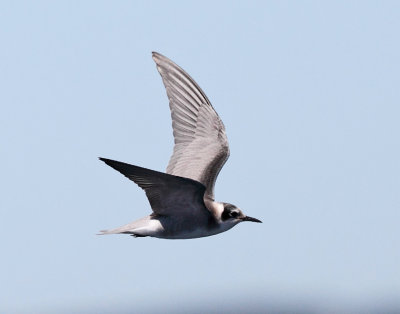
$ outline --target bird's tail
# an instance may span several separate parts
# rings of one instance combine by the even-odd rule
[[[131,227],[127,227],[130,225],[126,225],[126,226],[119,227],[114,229],[106,230],[100,230],[98,234],[96,235],[101,235],[118,234],[128,234],[133,233]]]
[[[134,234],[132,235],[139,234],[139,236],[142,232],[140,231],[143,231],[143,227],[147,225],[148,220],[150,220],[150,216],[148,216],[138,220],[119,227],[114,229],[106,230],[100,230],[100,234],[99,232],[98,235],[119,234]]]
[[[117,233],[112,231],[114,230],[100,230],[99,233],[95,234],[98,235],[104,235]]]
[[[135,233],[135,232],[130,230],[122,231],[118,230],[119,228],[115,229],[109,230],[100,230],[98,234],[96,235],[100,235],[117,234],[129,234],[134,237],[147,237],[147,235],[143,235],[139,233]]]

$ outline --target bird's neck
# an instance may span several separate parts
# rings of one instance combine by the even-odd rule
[[[207,208],[214,217],[216,221],[221,221],[221,217],[224,210],[224,206],[223,203],[217,202],[213,200],[205,199],[204,202]]]

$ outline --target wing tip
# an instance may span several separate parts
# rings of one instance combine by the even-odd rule
[[[110,160],[102,157],[98,157],[99,160],[104,162],[106,163],[108,163],[106,162]]]
[[[152,56],[153,60],[157,63],[161,60],[160,59],[166,58],[165,56],[155,51],[152,51]]]
[[[117,170],[119,170],[115,168],[116,166],[117,165],[122,163],[114,160],[113,160],[105,158],[99,157],[98,157],[100,161],[102,161],[109,166]]]
[[[159,71],[163,68],[161,67],[170,66],[174,66],[179,68],[179,66],[172,61],[172,60],[160,53],[153,51],[152,54],[152,58],[156,64]]]

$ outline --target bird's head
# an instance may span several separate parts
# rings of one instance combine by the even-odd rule
[[[224,223],[235,225],[238,223],[245,221],[248,221],[262,223],[262,221],[252,217],[244,215],[242,211],[239,208],[232,204],[227,203],[223,203],[223,211],[221,215],[221,221]]]

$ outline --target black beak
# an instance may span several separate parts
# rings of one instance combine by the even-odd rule
[[[263,222],[255,218],[247,216],[246,215],[243,219],[242,217],[242,221],[249,221],[254,222],[261,223]]]

